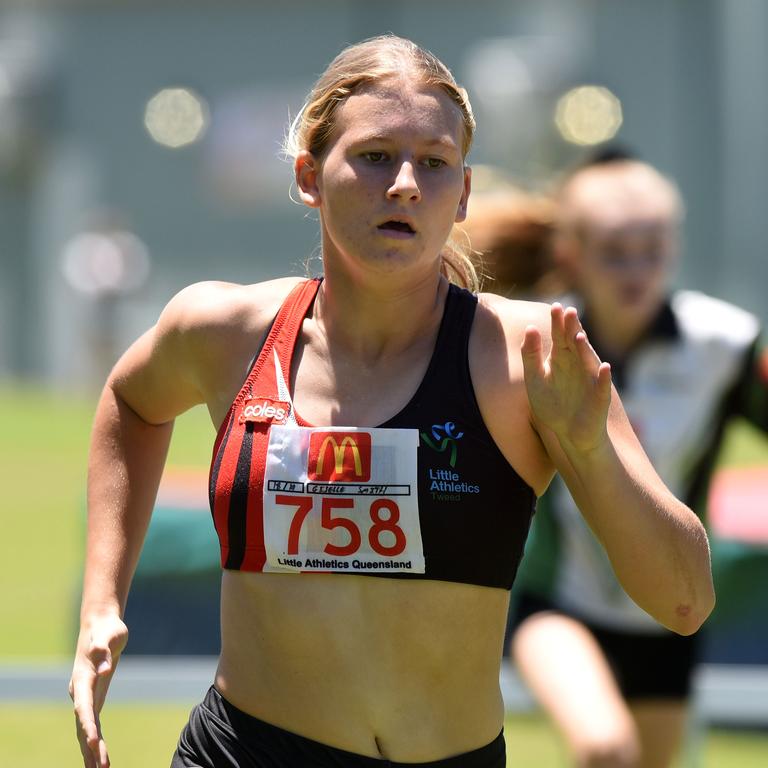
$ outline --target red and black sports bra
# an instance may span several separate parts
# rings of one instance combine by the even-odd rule
[[[297,285],[285,300],[260,351],[217,436],[210,471],[209,496],[224,569],[262,572],[337,572],[393,578],[431,579],[510,589],[521,558],[536,500],[534,493],[501,454],[484,424],[470,379],[467,346],[478,298],[451,284],[432,359],[416,393],[400,412],[376,428],[310,426],[295,412],[288,389],[292,357],[301,325],[315,298],[320,280],[309,280]]]

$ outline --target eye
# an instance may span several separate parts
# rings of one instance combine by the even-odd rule
[[[429,157],[424,160],[424,165],[431,169],[437,169],[443,167],[446,163],[443,159],[436,157]]]
[[[370,151],[363,153],[363,156],[369,161],[374,164],[383,163],[387,158],[386,153],[381,151]]]
[[[622,249],[609,246],[604,246],[599,254],[600,261],[604,267],[608,269],[619,270],[626,268],[630,260],[627,255]]]

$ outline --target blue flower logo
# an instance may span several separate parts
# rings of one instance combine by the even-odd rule
[[[465,434],[462,432],[458,432],[455,423],[449,421],[443,424],[432,425],[431,432],[431,437],[425,432],[420,433],[422,441],[433,450],[441,453],[446,451],[450,448],[449,464],[451,468],[455,468],[457,457],[457,441]]]

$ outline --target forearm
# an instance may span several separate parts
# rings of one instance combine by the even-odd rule
[[[111,385],[107,384],[99,402],[93,428],[88,473],[88,530],[82,606],[82,619],[86,622],[88,616],[103,613],[116,613],[122,617],[131,580],[134,573],[153,508],[172,432],[172,422],[159,425],[148,424],[125,403]]]
[[[714,605],[709,546],[705,529],[696,515],[667,489],[643,454],[634,454],[626,446],[620,455],[611,439],[607,439],[597,450],[586,453],[570,448],[565,440],[559,443],[567,459],[568,469],[562,473],[584,517],[605,548],[618,578],[629,595],[645,610],[665,626],[682,634],[694,633],[706,618]]]

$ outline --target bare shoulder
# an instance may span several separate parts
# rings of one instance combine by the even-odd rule
[[[219,282],[200,282],[184,288],[171,299],[161,313],[157,323],[125,352],[111,374],[112,386],[133,409],[151,423],[163,423],[199,403],[206,404],[215,423],[219,424],[246,376],[249,364],[262,345],[271,322],[288,293],[302,279],[284,278],[251,285],[242,285]]]
[[[518,351],[521,344],[527,327],[532,325],[539,329],[545,344],[547,344],[550,336],[550,305],[541,302],[507,299],[496,294],[480,293],[478,297],[478,310],[476,316],[474,332],[482,338],[486,345],[502,344],[507,347],[511,345]]]
[[[486,425],[499,448],[521,477],[538,493],[542,492],[551,478],[552,466],[532,421],[520,350],[527,327],[534,326],[539,329],[545,347],[550,343],[550,307],[545,303],[507,299],[497,295],[480,293],[470,342],[470,367],[474,389]]]
[[[213,281],[200,282],[188,286],[177,293],[168,303],[161,314],[158,325],[162,332],[206,337],[210,334],[244,334],[249,336],[266,329],[291,289],[300,282],[300,278],[288,277],[247,285]]]

